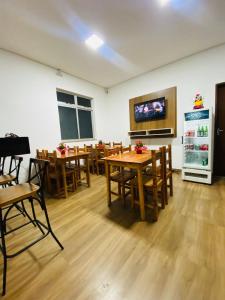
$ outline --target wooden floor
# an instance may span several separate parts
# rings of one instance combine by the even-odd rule
[[[94,299],[115,300],[137,300],[142,299],[165,300],[204,299],[221,300],[225,298],[225,182],[221,179],[212,186],[186,182],[181,182],[180,175],[174,174],[174,197],[169,199],[169,205],[160,213],[158,223],[140,222],[138,211],[134,212],[128,207],[124,210],[119,201],[115,201],[109,210],[106,204],[106,197],[105,178],[101,176],[91,176],[92,187],[83,189],[67,199],[48,199],[47,204],[52,226],[58,238],[65,248],[62,252],[50,236],[19,256],[9,260],[7,293],[4,299],[31,300],[65,300],[69,299],[78,300]],[[22,233],[21,237],[17,238],[18,232],[9,238],[9,250],[14,248],[36,234],[36,230],[32,225],[29,230]]]

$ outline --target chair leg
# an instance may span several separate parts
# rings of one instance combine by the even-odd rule
[[[96,168],[97,174],[99,177],[99,165],[97,161],[96,163]]]
[[[118,183],[118,194],[120,198],[121,196],[121,186],[119,182]]]
[[[153,220],[156,221],[158,220],[158,200],[157,202],[158,195],[157,190],[155,187],[153,190],[153,209],[154,213]]]
[[[43,230],[39,224],[40,223],[36,222],[37,218],[36,220],[36,215],[33,202],[33,200],[31,197],[30,202],[32,210],[33,218],[35,225],[36,223],[39,229],[43,235],[45,234]]]
[[[131,199],[131,207],[134,208],[134,184],[133,180],[130,181],[130,185]]]
[[[170,196],[173,196],[173,182],[172,173],[171,176],[169,178],[170,194]]]
[[[42,200],[42,207],[45,214],[45,216],[47,223],[49,231],[52,236],[55,240],[56,242],[63,251],[64,248],[57,238],[52,230],[49,219],[47,211],[46,205],[44,200]]]
[[[165,198],[165,189],[163,184],[161,187],[160,195],[161,193],[161,208],[164,209],[165,209],[165,201],[166,203]]]
[[[1,240],[1,245],[3,257],[3,281],[2,292],[2,296],[4,296],[6,292],[6,287],[7,269],[7,255],[6,250],[5,237],[4,226],[3,219],[2,210],[0,207],[0,222]]]
[[[124,208],[125,207],[125,203],[126,205],[125,200],[125,186],[126,185],[122,184],[122,195],[121,196],[123,197],[121,197]]]

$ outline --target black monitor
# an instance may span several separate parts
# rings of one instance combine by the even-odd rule
[[[28,137],[7,137],[3,138],[0,138],[0,157],[5,157],[9,156],[26,154],[30,154],[30,150],[29,139]]]

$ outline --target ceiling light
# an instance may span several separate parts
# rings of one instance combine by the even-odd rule
[[[95,50],[102,46],[104,43],[97,35],[93,34],[87,39],[86,39],[85,43],[90,47]]]
[[[161,6],[165,6],[170,0],[159,0],[161,4]]]

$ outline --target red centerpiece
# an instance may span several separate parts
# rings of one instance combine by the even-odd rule
[[[144,146],[142,141],[141,140],[137,140],[135,143],[135,150],[137,154],[142,154],[142,151],[147,149],[146,146]]]
[[[64,155],[66,151],[67,147],[66,148],[66,144],[62,143],[60,143],[58,147],[57,146],[57,150],[62,154],[60,155]]]

